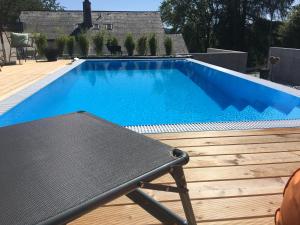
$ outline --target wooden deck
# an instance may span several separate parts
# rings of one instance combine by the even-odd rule
[[[188,152],[192,158],[185,169],[193,205],[199,224],[208,225],[273,225],[273,215],[275,210],[280,204],[282,191],[288,178],[300,165],[300,128],[292,128],[288,129],[274,129],[250,131],[205,132],[193,133],[163,134],[148,135],[151,137]],[[71,223],[73,225],[117,224],[121,225],[128,224],[132,225],[159,224],[158,222],[124,196],[109,204],[94,211]],[[52,63],[42,63],[28,62],[20,66],[4,67],[0,75],[0,100],[25,87],[48,74],[66,65],[69,61],[59,61]],[[152,190],[149,194],[182,215],[182,208],[177,194],[156,192]],[[165,176],[155,182],[174,184],[173,180],[169,176]]]
[[[37,62],[30,60],[25,62],[21,65],[17,65],[9,66],[2,67],[2,72],[0,72],[0,100],[10,96],[11,95],[33,83],[42,78],[46,75],[50,73],[54,72],[59,69],[70,63],[70,60],[60,60],[56,62]]]
[[[210,132],[165,134],[148,135],[151,137],[188,152],[191,157],[190,163],[185,168],[186,176],[195,213],[199,224],[208,225],[274,225],[273,214],[280,205],[284,186],[292,172],[300,167],[300,128],[291,128],[289,129],[276,129],[244,131]],[[101,207],[77,220],[71,225],[124,224],[160,224],[136,205],[131,203],[127,197],[122,197],[104,207]],[[177,194],[148,191],[153,197],[182,215],[182,208]],[[164,176],[155,182],[173,184],[173,180],[168,176]]]

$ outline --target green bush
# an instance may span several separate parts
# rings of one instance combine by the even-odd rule
[[[83,57],[87,57],[89,53],[89,44],[90,44],[86,34],[80,34],[78,37],[78,43],[81,54]]]
[[[45,54],[45,50],[47,46],[47,39],[46,35],[42,34],[35,34],[34,36],[34,40],[36,45],[37,51],[39,56],[44,56]]]
[[[137,49],[138,55],[139,55],[143,56],[147,54],[147,37],[145,36],[143,36],[139,38],[137,42]]]
[[[111,36],[107,38],[107,45],[114,45],[112,46],[120,45],[118,43],[118,39],[115,37],[111,37]]]
[[[63,35],[59,37],[55,40],[57,49],[58,49],[58,54],[59,56],[63,56],[64,51],[67,40],[68,37],[64,35]]]
[[[104,34],[100,32],[98,33],[93,37],[93,41],[95,48],[96,55],[99,56],[102,54],[104,42]]]
[[[74,54],[75,38],[74,36],[69,36],[67,39],[67,43],[66,41],[68,55],[72,58]]]
[[[124,45],[127,51],[129,56],[133,56],[135,48],[135,44],[132,34],[128,34],[125,40]]]
[[[173,46],[172,39],[170,37],[166,37],[164,43],[166,54],[167,56],[168,54],[168,56],[172,54]]]
[[[156,56],[157,54],[158,42],[155,34],[154,33],[150,35],[148,42],[150,52],[151,56]]]

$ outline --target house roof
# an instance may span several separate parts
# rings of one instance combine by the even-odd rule
[[[160,12],[156,11],[92,11],[92,18],[94,26],[89,32],[97,32],[102,29],[103,29],[106,24],[112,24],[113,28],[109,33],[118,38],[120,44],[123,43],[127,33],[132,33],[135,38],[137,38],[145,34],[156,33],[159,40],[159,48],[163,50],[163,41],[165,36],[166,36],[161,18]],[[60,11],[56,12],[44,11],[23,11],[20,16],[20,20],[23,24],[24,32],[33,33],[43,33],[47,35],[48,39],[53,39],[62,34],[71,34],[83,21],[83,11]],[[187,53],[187,50],[181,35],[172,35],[174,50],[175,53]]]

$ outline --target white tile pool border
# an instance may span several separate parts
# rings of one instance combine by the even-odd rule
[[[263,129],[274,128],[281,128],[300,127],[300,120],[271,120],[269,121],[260,121],[238,122],[231,122],[209,123],[198,123],[182,124],[160,125],[138,126],[127,126],[126,128],[136,132],[145,134],[162,133],[167,133],[190,132],[213,131],[241,130]]]
[[[163,133],[186,132],[209,131],[243,130],[256,129],[277,128],[300,127],[300,120],[272,120],[268,121],[256,121],[234,122],[203,123],[178,124],[160,125],[138,126],[127,126],[125,127],[139,133],[149,134],[150,133]],[[66,66],[55,72],[49,74],[40,80],[15,94],[1,101],[0,102],[0,116],[26,99],[70,71],[86,61],[111,61],[138,60],[142,61],[149,60],[157,60],[157,59],[103,59],[79,60],[74,62],[70,65]],[[234,76],[275,89],[300,98],[300,91],[289,87],[264,80],[234,71],[195,60],[193,59],[185,59],[185,60],[211,68],[228,74]],[[169,59],[158,59],[159,60],[179,60],[175,58]]]

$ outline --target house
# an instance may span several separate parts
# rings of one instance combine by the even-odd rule
[[[44,33],[51,42],[61,34],[74,35],[84,29],[89,31],[87,31],[90,36],[100,31],[105,31],[118,39],[120,45],[122,45],[122,49],[125,50],[124,46],[123,46],[125,38],[128,33],[132,33],[135,39],[147,34],[156,33],[159,44],[158,54],[165,54],[163,43],[166,36],[170,36],[173,41],[173,52],[176,54],[188,53],[185,43],[181,34],[166,34],[162,22],[160,12],[144,11],[91,11],[91,3],[87,0],[83,1],[83,11],[58,11],[54,12],[50,11],[22,11],[20,17],[20,21],[23,25],[23,31],[30,33]]]

